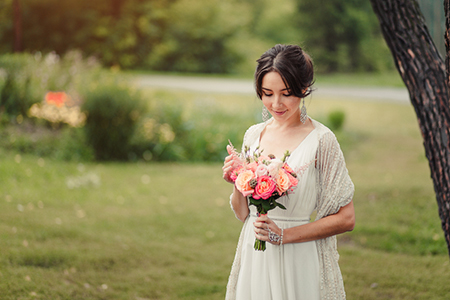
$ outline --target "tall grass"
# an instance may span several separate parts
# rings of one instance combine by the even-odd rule
[[[232,186],[221,180],[221,163],[145,163],[143,159],[133,163],[93,163],[79,164],[0,150],[0,276],[0,294],[3,299],[223,299],[241,225],[231,212],[227,201]],[[339,236],[340,265],[343,273],[348,299],[448,299],[450,269],[433,190],[417,124],[412,107],[405,105],[314,98],[308,105],[309,115],[324,121],[330,112],[338,109],[345,112],[345,123],[338,136],[344,150],[349,171],[356,187],[354,200],[357,219],[355,231]],[[245,112],[245,119],[257,118],[260,103],[252,97],[229,95],[213,95],[182,93],[187,114],[196,114],[203,105],[214,105],[230,118],[225,123],[239,128],[248,126],[230,117]]]

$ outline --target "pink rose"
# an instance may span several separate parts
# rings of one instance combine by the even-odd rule
[[[254,162],[247,164],[246,168],[247,166],[247,170],[248,169],[254,172],[255,172],[258,166],[257,162]]]
[[[239,174],[243,172],[245,169],[241,166],[239,166],[234,169],[233,170],[230,175],[230,179],[234,182],[235,182]]]
[[[294,173],[295,173],[290,166],[286,163],[283,164],[283,169],[285,169],[287,173],[293,174]]]
[[[251,188],[249,183],[251,179],[255,178],[255,177],[254,173],[250,170],[245,170],[238,175],[235,182],[236,188],[246,197],[250,195],[255,191]]]
[[[259,199],[261,198],[265,200],[269,198],[272,195],[276,188],[276,184],[270,177],[265,175],[265,176],[258,177],[257,182],[257,184],[254,190],[253,198],[255,199]]]
[[[256,176],[258,177],[263,176],[268,174],[268,170],[267,166],[261,163],[262,164],[259,164],[255,172]]]
[[[264,155],[260,155],[258,158],[258,160],[260,163],[264,163],[262,162],[265,161],[267,162],[271,160],[268,156]]]
[[[298,179],[291,175],[292,174],[287,174],[287,175],[289,179],[291,184],[291,188],[292,188],[296,187],[298,183]]]

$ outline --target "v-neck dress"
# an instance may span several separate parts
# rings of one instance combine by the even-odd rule
[[[326,256],[336,256],[334,239],[334,247],[325,241],[325,247],[316,241],[286,244],[281,246],[266,243],[267,250],[258,252],[254,248],[255,237],[253,223],[256,218],[256,206],[249,206],[250,212],[243,226],[238,245],[227,289],[227,299],[246,300],[313,300],[326,299],[323,295],[341,295],[332,299],[345,299],[345,295],[339,268],[329,271],[334,272],[331,281],[335,283],[336,287],[331,287],[332,291],[328,292],[329,287],[328,280],[324,274],[324,263],[323,247],[327,252]],[[323,158],[322,152],[324,135],[329,139],[334,140],[338,148],[338,156],[332,155],[333,159],[341,160],[343,157],[334,135],[329,129],[312,119],[314,128],[297,147],[291,154],[286,163],[295,171],[309,163],[309,167],[298,178],[298,184],[294,191],[287,196],[282,197],[277,200],[285,206],[286,210],[276,208],[268,212],[268,216],[281,228],[285,229],[305,224],[310,222],[311,215],[324,201],[318,200],[323,194],[321,181],[324,181],[322,162],[318,160]],[[341,186],[331,185],[334,189],[344,189],[346,193],[340,193],[331,213],[337,212],[339,208],[349,203],[353,195],[353,184],[349,177],[344,163],[339,172],[343,174],[345,184]],[[252,126],[246,133],[244,142],[253,152],[258,147],[261,133],[270,121]],[[325,159],[327,164],[332,163],[329,159]],[[318,212],[317,217],[321,217],[322,212]]]

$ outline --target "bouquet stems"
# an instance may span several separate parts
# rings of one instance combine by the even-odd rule
[[[255,238],[254,249],[258,251],[265,251],[266,249],[266,242],[264,241],[258,240],[260,239]],[[257,215],[258,217],[263,215],[267,215],[267,211],[263,211],[265,210],[261,207],[263,206],[259,206],[258,208],[257,206],[258,211]]]
[[[258,240],[260,239],[255,239],[254,249],[258,251],[265,251],[266,249],[266,242],[264,241]]]

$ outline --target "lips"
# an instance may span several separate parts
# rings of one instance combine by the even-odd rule
[[[284,114],[286,111],[272,111],[273,114],[278,115],[279,115],[279,116]]]

